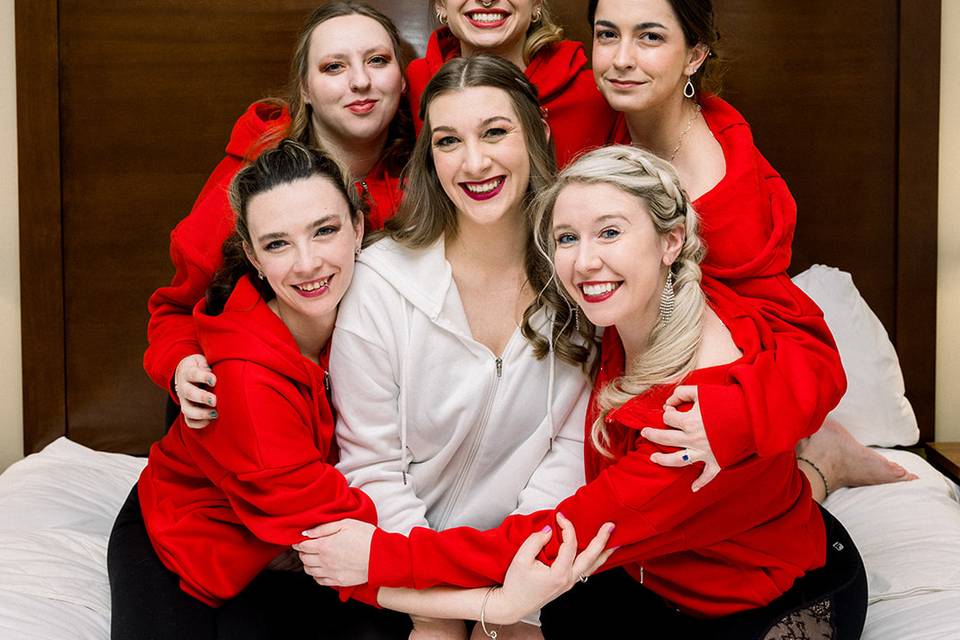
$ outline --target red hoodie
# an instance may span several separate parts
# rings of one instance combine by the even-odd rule
[[[582,43],[565,40],[545,47],[537,52],[525,70],[525,75],[537,87],[541,106],[545,111],[556,153],[558,166],[562,168],[580,152],[606,144],[617,115],[608,105],[596,87]],[[445,62],[460,56],[460,42],[447,27],[442,27],[431,34],[425,57],[413,60],[407,69],[409,87],[408,98],[418,135],[423,123],[419,116],[420,99],[428,83]]]
[[[757,150],[748,124],[734,108],[718,97],[706,95],[701,98],[702,115],[723,150],[726,164],[725,178],[692,204],[701,219],[701,235],[708,249],[702,273],[722,281],[757,310],[773,331],[775,345],[748,366],[735,367],[730,371],[736,385],[701,385],[698,390],[701,411],[708,437],[719,464],[725,468],[756,452],[763,456],[793,450],[798,441],[819,429],[828,412],[836,406],[846,389],[846,380],[836,345],[819,309],[787,276],[797,215],[796,204],[783,179]],[[622,113],[614,130],[613,143],[632,144]]]
[[[150,318],[147,332],[149,345],[144,356],[144,369],[157,385],[172,392],[171,383],[176,367],[183,358],[200,351],[191,310],[203,296],[216,271],[222,263],[221,245],[234,229],[234,215],[228,202],[227,191],[232,178],[247,163],[253,160],[268,146],[264,141],[286,133],[290,123],[287,111],[269,102],[258,102],[251,105],[235,124],[226,151],[226,157],[218,164],[204,186],[189,215],[178,224],[171,234],[170,255],[176,271],[171,284],[154,292],[148,303]],[[368,229],[379,229],[395,211],[401,196],[397,177],[389,175],[385,167],[378,164],[365,179],[357,182],[358,191],[371,203]]]
[[[204,315],[204,302],[198,303],[194,316],[201,346],[220,381],[220,418],[201,430],[187,428],[181,415],[166,436],[151,448],[148,464],[140,477],[138,490],[142,511],[152,543],[164,565],[181,577],[181,589],[213,607],[236,595],[276,556],[303,538],[300,532],[318,524],[350,517],[377,523],[375,506],[363,492],[349,487],[344,477],[330,463],[335,420],[327,396],[328,372],[302,355],[289,331],[246,278],[240,281],[220,316]]]
[[[483,532],[464,527],[438,532],[416,527],[408,537],[379,530],[374,534],[370,555],[369,585],[425,588],[443,583],[472,588],[501,582],[517,549],[529,535],[550,524],[557,531],[555,512],[561,512],[574,523],[580,548],[584,548],[605,521],[617,524],[609,545],[622,547],[604,567],[622,566],[643,584],[689,614],[713,617],[764,606],[789,589],[799,576],[824,564],[826,540],[822,518],[792,452],[763,457],[753,456],[727,468],[697,494],[689,488],[703,468],[698,464],[681,468],[664,467],[650,462],[651,453],[676,451],[644,440],[638,433],[644,426],[662,427],[663,403],[675,386],[657,387],[630,400],[607,417],[614,459],[605,458],[589,445],[591,425],[596,416],[595,397],[586,421],[585,454],[587,484],[552,510],[507,518],[499,528]],[[744,356],[734,363],[693,371],[682,384],[727,386],[736,382],[731,372],[738,367],[747,366],[773,345],[774,336],[757,313],[722,285],[706,278],[703,284],[711,306],[723,320]],[[601,367],[593,394],[624,371],[624,354],[616,330],[609,329],[604,333]],[[561,538],[555,534],[539,557],[545,564],[554,562]]]

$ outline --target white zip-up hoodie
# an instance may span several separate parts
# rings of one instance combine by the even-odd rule
[[[518,327],[499,357],[473,338],[441,240],[430,247],[414,251],[386,238],[363,250],[350,289],[341,304],[332,343],[330,363],[340,456],[338,467],[353,486],[363,489],[376,503],[381,528],[405,534],[418,525],[438,530],[464,525],[483,529],[498,526],[507,515],[553,507],[584,483],[583,460],[584,417],[590,389],[589,378],[578,368],[555,359],[553,353],[538,361]],[[546,336],[546,313],[542,309],[534,318],[534,327]]]

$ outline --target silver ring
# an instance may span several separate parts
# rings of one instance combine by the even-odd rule
[[[589,576],[586,576],[582,574],[580,574],[579,577],[579,581],[583,583],[587,582]]]

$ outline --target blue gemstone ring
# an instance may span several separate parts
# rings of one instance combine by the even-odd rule
[[[684,462],[688,462],[690,461],[690,457],[689,453],[685,451],[682,455],[682,459]]]

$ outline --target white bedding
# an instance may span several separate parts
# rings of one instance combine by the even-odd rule
[[[106,546],[113,519],[144,464],[144,459],[93,451],[61,437],[41,452],[12,465],[0,478],[0,638],[65,640],[109,638],[109,587],[106,571]],[[863,554],[870,587],[870,602],[864,638],[868,640],[909,640],[960,639],[960,496],[956,487],[920,458],[904,451],[883,450],[885,454],[921,476],[916,482],[836,491],[825,505],[845,524]]]

